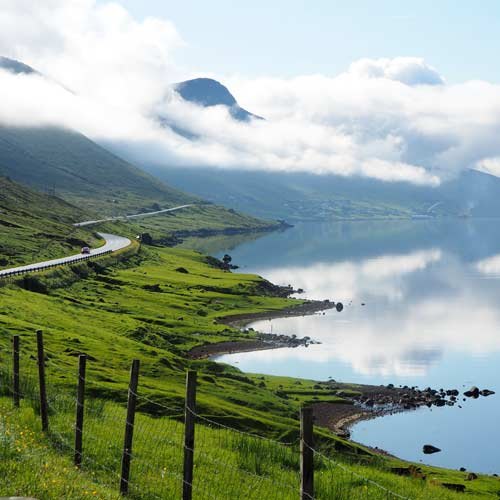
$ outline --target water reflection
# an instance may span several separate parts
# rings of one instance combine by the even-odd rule
[[[263,331],[309,336],[323,343],[306,348],[286,349],[229,355],[219,358],[246,371],[320,379],[331,377],[337,380],[378,384],[388,383],[463,389],[471,385],[496,390],[497,396],[481,399],[461,409],[454,407],[426,413],[424,417],[404,414],[359,425],[354,431],[354,437],[369,445],[378,446],[410,459],[454,467],[465,465],[480,471],[497,472],[497,457],[490,443],[500,439],[500,431],[496,423],[500,414],[499,375],[496,367],[500,364],[500,235],[491,230],[495,223],[489,220],[339,223],[303,225],[281,234],[270,234],[256,241],[244,243],[231,252],[234,261],[243,266],[244,271],[256,272],[277,283],[289,284],[305,289],[308,298],[342,300],[346,306],[342,314],[331,310],[321,315],[256,322],[253,326]],[[422,436],[426,436],[432,427],[434,434],[430,435],[444,451],[436,456],[421,457]],[[409,424],[413,430],[402,440],[394,436],[394,425],[403,433]],[[477,431],[457,438],[457,433],[465,424]],[[482,451],[474,454],[462,452],[471,449]]]
[[[292,280],[294,287],[305,289],[307,298],[320,300],[326,298],[333,297],[337,300],[349,300],[365,297],[382,297],[392,301],[404,299],[404,276],[426,268],[432,263],[438,262],[443,254],[437,249],[431,249],[402,255],[386,255],[359,261],[345,261],[337,263],[329,263],[323,262],[301,267],[295,266],[272,269],[257,269],[256,273],[265,274],[266,278],[277,284],[287,284]]]

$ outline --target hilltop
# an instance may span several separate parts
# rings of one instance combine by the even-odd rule
[[[263,118],[248,111],[241,107],[235,98],[228,89],[228,88],[216,80],[208,78],[197,78],[175,84],[173,87],[184,100],[204,107],[221,106],[226,107],[233,118],[239,121],[249,121],[252,119],[263,119]]]

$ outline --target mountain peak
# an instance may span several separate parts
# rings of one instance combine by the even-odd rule
[[[4,69],[12,73],[17,74],[37,74],[38,72],[31,67],[19,61],[12,59],[6,57],[0,56],[0,69]]]
[[[221,105],[228,107],[232,117],[239,121],[249,121],[252,119],[262,119],[262,117],[255,115],[240,107],[235,98],[225,86],[216,80],[208,78],[196,78],[175,84],[174,88],[179,95],[185,100],[204,107],[209,107]]]

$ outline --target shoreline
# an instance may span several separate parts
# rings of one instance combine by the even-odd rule
[[[224,317],[218,320],[219,323],[235,327],[244,327],[253,322],[259,320],[267,320],[290,317],[303,316],[309,315],[331,309],[335,308],[335,303],[327,299],[323,301],[311,300],[305,300],[303,303],[291,306],[283,309],[250,313],[230,315]]]
[[[334,380],[318,382],[322,389],[333,391],[339,399],[337,402],[319,401],[310,400],[316,425],[329,429],[339,437],[351,441],[351,430],[353,426],[362,421],[408,411],[414,411],[422,407],[443,406],[460,406],[458,398],[459,393],[458,389],[436,390],[429,387],[423,390],[409,386],[396,387],[392,384],[378,385],[341,383]],[[286,335],[257,333],[258,339],[228,341],[194,347],[186,355],[192,359],[214,358],[221,355],[255,351],[303,346],[316,343],[308,337],[297,338]],[[220,323],[239,328],[244,328],[250,323],[259,320],[311,315],[336,307],[333,301],[309,301],[280,310],[232,315],[219,319]],[[398,458],[381,448],[367,446],[373,453]]]
[[[242,340],[227,341],[202,345],[194,347],[187,352],[188,359],[202,359],[211,358],[225,354],[231,354],[282,348],[292,348],[316,343],[308,337],[300,338],[295,338],[291,336],[257,332],[257,338]],[[222,318],[218,320],[219,323],[238,328],[243,328],[254,321],[290,317],[310,315],[324,311],[335,307],[335,303],[328,301],[307,301],[281,310],[231,315]]]

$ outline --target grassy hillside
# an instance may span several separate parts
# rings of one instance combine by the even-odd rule
[[[202,254],[177,248],[145,250],[117,268],[104,269],[100,264],[74,266],[39,276],[51,292],[37,294],[11,285],[0,288],[0,366],[3,370],[2,391],[8,389],[5,374],[10,358],[10,335],[20,334],[26,398],[20,412],[7,412],[8,400],[0,400],[0,426],[3,430],[0,451],[0,494],[32,494],[41,499],[95,496],[99,498],[116,498],[117,476],[123,433],[124,404],[130,363],[133,358],[141,359],[140,401],[134,457],[132,498],[177,498],[182,460],[181,423],[186,368],[195,368],[199,374],[197,413],[213,422],[208,426],[200,421],[197,429],[196,482],[197,498],[297,498],[298,451],[296,445],[286,446],[224,430],[223,425],[283,442],[295,443],[298,435],[298,411],[303,400],[296,393],[345,404],[341,397],[332,398],[331,391],[321,391],[314,381],[244,374],[237,369],[205,360],[190,362],[185,353],[194,346],[209,342],[252,338],[254,333],[243,333],[223,325],[217,320],[231,314],[278,309],[300,301],[282,299],[269,295],[261,277],[229,273],[210,266]],[[437,485],[442,482],[467,484],[468,498],[482,498],[499,490],[498,478],[483,478],[465,483],[463,473],[423,467],[427,480],[398,477],[389,471],[400,462],[375,456],[359,445],[341,440],[325,429],[316,428],[317,446],[349,468],[347,473],[318,456],[318,498],[387,498],[386,492],[352,474],[360,474],[412,499],[452,499],[458,496]],[[88,404],[86,448],[87,458],[82,475],[70,468],[76,358],[81,351],[89,354],[88,391],[94,399]],[[29,399],[34,382],[28,375],[36,372],[34,330],[43,329],[45,334],[52,434],[42,437]]]
[[[61,197],[80,207],[102,212],[106,215],[129,213],[136,210],[159,205],[163,208],[195,201],[195,197],[187,195],[168,186],[99,146],[81,134],[58,128],[19,128],[0,126],[0,175],[8,176],[17,181],[43,191],[54,190]]]
[[[85,457],[81,471],[77,471],[71,464],[71,450],[73,446],[73,414],[70,410],[71,400],[68,393],[65,402],[62,397],[52,404],[52,430],[48,438],[41,435],[39,421],[29,401],[18,411],[13,411],[9,400],[0,397],[0,424],[8,432],[0,449],[0,495],[31,495],[41,499],[69,498],[76,500],[87,498],[118,499],[118,484],[125,409],[115,403],[96,400],[87,401],[86,430],[84,437]],[[297,444],[287,445],[259,439],[215,426],[208,426],[199,421],[196,431],[193,497],[198,500],[212,499],[223,500],[296,500],[299,496],[299,450]],[[353,462],[341,454],[316,455],[315,497],[319,500],[350,500],[399,498],[449,500],[464,498],[464,493],[455,493],[440,486],[439,481],[465,483],[463,474],[446,472],[426,467],[420,468],[428,479],[400,477],[390,472],[390,464],[383,460],[371,463]],[[133,499],[177,499],[182,497],[183,425],[176,418],[153,418],[141,413],[136,418],[134,450],[129,497]],[[488,498],[499,482],[494,478],[482,478],[468,483],[465,498],[474,499]]]
[[[85,244],[96,246],[101,243],[92,232],[84,228],[74,228],[71,223],[88,218],[88,214],[60,199],[30,190],[4,177],[0,177],[0,268],[58,257],[77,252]]]

